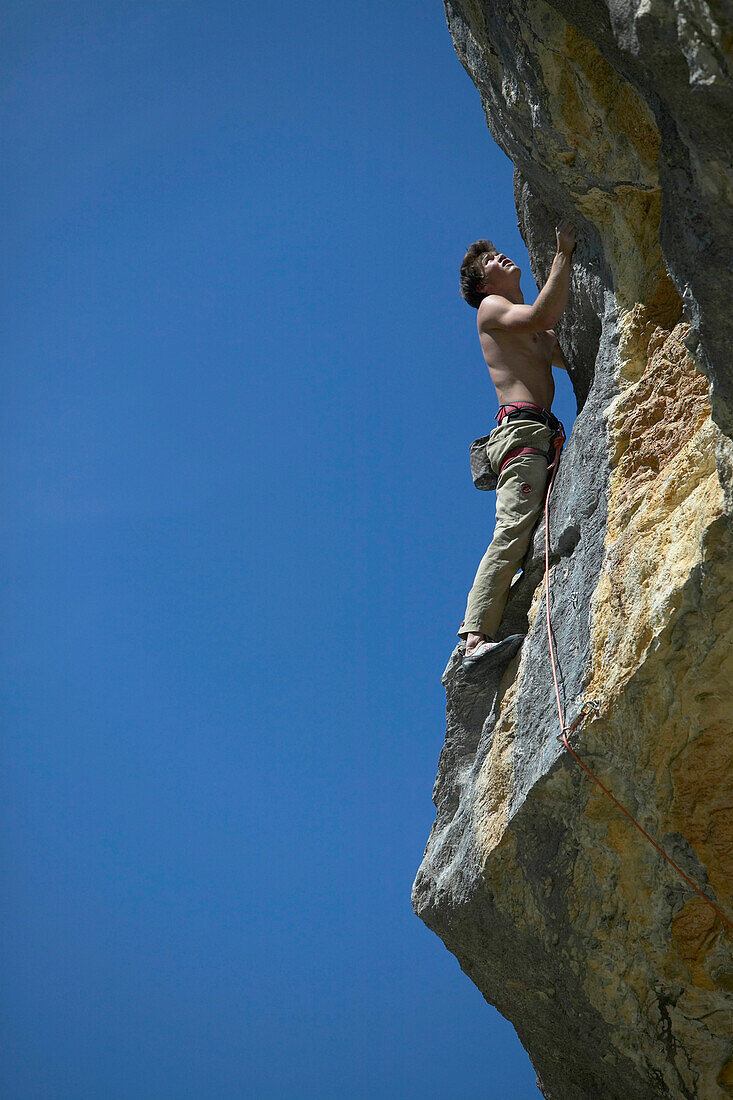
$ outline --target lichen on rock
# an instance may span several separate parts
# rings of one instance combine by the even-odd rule
[[[515,193],[520,223],[538,281],[547,277],[557,219],[569,216],[579,228],[571,301],[559,328],[580,410],[561,464],[551,507],[552,617],[567,720],[591,699],[597,707],[574,738],[578,750],[619,799],[720,909],[733,915],[733,567],[733,371],[729,363],[728,312],[733,290],[731,26],[720,3],[691,0],[515,0],[446,0],[447,19],[460,59],[479,89],[490,131],[515,164]],[[434,790],[437,815],[413,889],[414,910],[437,932],[490,1003],[514,1023],[548,1100],[733,1097],[733,942],[726,926],[636,831],[560,745],[544,618],[542,526],[520,582],[513,587],[505,620],[506,633],[527,629],[527,642],[499,681],[467,681],[455,652],[445,674],[449,727]]]

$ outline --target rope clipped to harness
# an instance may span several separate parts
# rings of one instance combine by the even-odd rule
[[[552,632],[550,608],[550,573],[549,506],[550,496],[558,469],[560,454],[566,438],[561,424],[560,429],[555,438],[555,453],[551,468],[551,474],[545,500],[544,516],[545,520],[545,570],[544,583],[548,642],[560,728],[561,732],[558,739],[571,754],[583,769],[614,803],[639,831],[695,892],[729,927],[733,929],[733,921],[713,902],[707,897],[689,877],[663,850],[625,807],[616,798],[584,762],[570,744],[569,737],[593,709],[598,710],[596,702],[586,702],[570,726],[566,726],[561,702]]]

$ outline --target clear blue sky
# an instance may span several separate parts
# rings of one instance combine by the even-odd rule
[[[474,313],[457,295],[457,268],[465,245],[486,234],[525,268],[525,294],[534,292],[511,197],[511,164],[489,139],[477,93],[456,59],[439,0],[277,0],[5,1],[2,51],[4,138],[2,268],[6,373],[3,432],[3,1011],[5,1100],[156,1100],[355,1098],[534,1100],[534,1073],[510,1026],[489,1007],[449,953],[411,912],[410,889],[434,815],[430,794],[445,730],[441,677],[492,522],[489,496],[473,490],[467,443],[491,429],[496,402],[477,347]],[[569,426],[575,405],[563,375],[556,405]]]

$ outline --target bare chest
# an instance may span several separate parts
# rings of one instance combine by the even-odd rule
[[[530,371],[545,371],[550,370],[555,341],[554,335],[548,332],[524,333],[520,334],[498,331],[481,334],[481,341],[487,363],[499,365],[504,368],[519,372]]]

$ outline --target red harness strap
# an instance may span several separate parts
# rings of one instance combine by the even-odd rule
[[[526,409],[530,409],[538,413],[548,413],[543,407],[531,402],[512,402],[501,406],[496,417],[498,424],[501,424],[503,420],[513,412],[519,410]]]
[[[546,458],[548,457],[547,452],[531,447],[519,447],[509,450],[500,465],[499,476],[503,471],[505,466],[515,458],[525,455],[532,454],[541,455]]]

